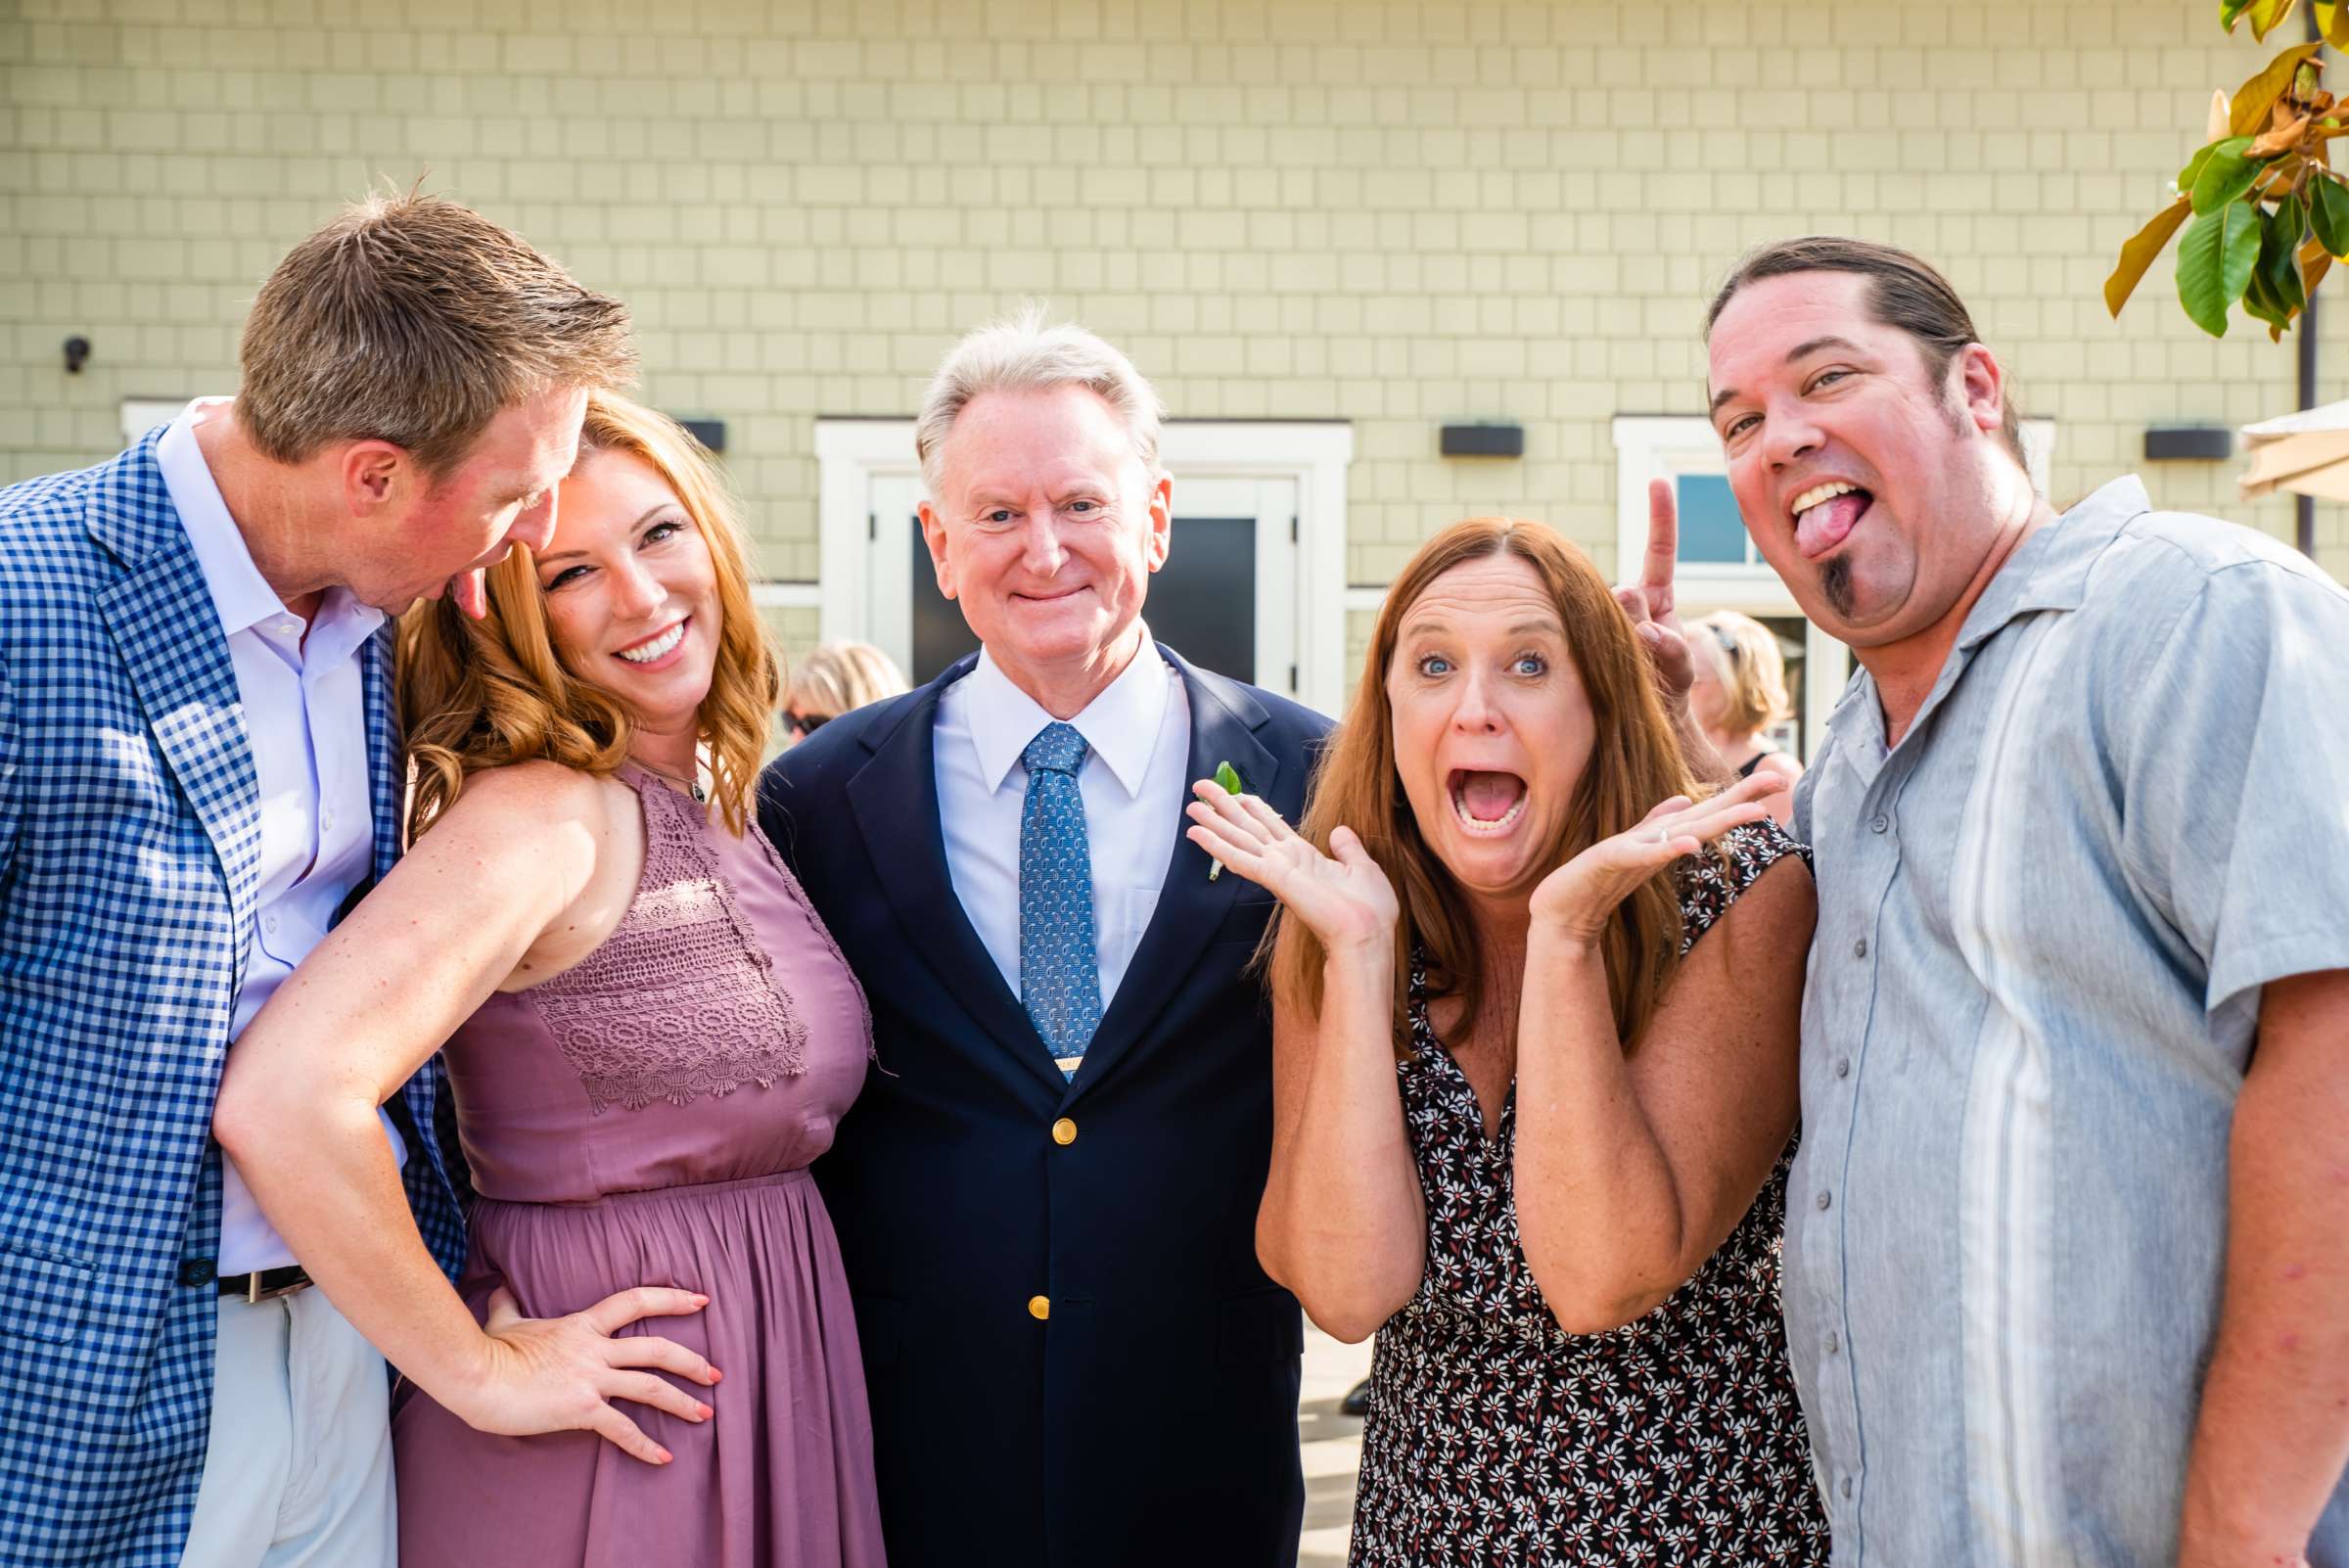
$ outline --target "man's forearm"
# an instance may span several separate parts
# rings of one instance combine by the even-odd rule
[[[2228,1253],[2223,1313],[2193,1440],[2183,1518],[2181,1568],[2236,1561],[2263,1564],[2296,1561],[2349,1461],[2349,970],[2279,981],[2264,994],[2258,1045],[2234,1113],[2231,1139]]]

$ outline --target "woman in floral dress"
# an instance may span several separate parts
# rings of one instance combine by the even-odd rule
[[[1385,601],[1359,694],[1324,762],[1301,836],[1258,801],[1201,786],[1191,835],[1216,857],[1283,900],[1271,965],[1275,1021],[1275,1145],[1257,1234],[1263,1263],[1340,1339],[1377,1335],[1354,1531],[1355,1564],[1823,1564],[1827,1545],[1778,1314],[1778,1238],[1795,1112],[1799,998],[1815,905],[1800,850],[1768,817],[1768,773],[1709,796],[1691,777],[1628,620],[1591,565],[1541,524],[1482,518],[1444,530],[1416,555]]]

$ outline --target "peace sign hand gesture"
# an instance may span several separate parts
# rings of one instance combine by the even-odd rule
[[[1764,798],[1786,787],[1784,777],[1760,771],[1701,803],[1678,795],[1658,805],[1634,828],[1592,845],[1543,879],[1531,898],[1536,925],[1546,925],[1570,941],[1594,947],[1620,902],[1664,867],[1692,853],[1738,825],[1757,821],[1770,813]]]
[[[1681,708],[1694,676],[1692,655],[1678,616],[1675,577],[1677,563],[1677,506],[1672,482],[1659,478],[1649,482],[1650,525],[1638,582],[1616,587],[1614,593],[1649,656],[1659,688],[1669,710]]]
[[[1271,892],[1333,953],[1352,948],[1370,948],[1392,941],[1400,907],[1390,882],[1351,829],[1341,826],[1332,831],[1329,855],[1293,831],[1265,802],[1251,794],[1233,794],[1211,779],[1194,784],[1195,799],[1185,809],[1192,823],[1185,836],[1223,866]]]

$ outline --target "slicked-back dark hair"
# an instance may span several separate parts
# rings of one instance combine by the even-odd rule
[[[1871,316],[1878,324],[1904,331],[1918,342],[1935,388],[1942,386],[1953,359],[1968,346],[1981,341],[1966,307],[1947,279],[1923,258],[1891,246],[1841,236],[1811,236],[1774,242],[1751,252],[1739,260],[1711,301],[1704,323],[1707,340],[1730,300],[1747,285],[1771,278],[1814,271],[1844,272],[1869,279],[1865,299]],[[2021,441],[2019,418],[2011,396],[2004,394],[2001,438],[2018,464],[2027,464]]]

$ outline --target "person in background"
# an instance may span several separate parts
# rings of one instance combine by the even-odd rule
[[[0,1346],[0,1562],[122,1568],[247,1568],[301,1562],[383,1568],[393,1554],[394,1496],[384,1359],[303,1270],[311,1255],[279,1231],[211,1136],[215,1093],[231,1044],[359,894],[399,857],[401,779],[387,615],[442,592],[480,614],[480,572],[518,543],[544,544],[590,392],[633,375],[626,312],[509,233],[455,203],[407,193],[358,202],[294,247],[261,286],[243,328],[236,398],[204,398],[108,463],[0,490],[0,1286],[9,1302]],[[429,1053],[380,1084],[351,1127],[381,1171],[382,1208],[428,1277],[463,1262],[463,1218],[435,1129],[444,1084]]]
[[[840,1229],[866,1356],[889,1554],[898,1568],[990,1563],[1294,1568],[1305,1498],[1297,1426],[1303,1328],[1296,1301],[1259,1267],[1251,1223],[1271,1149],[1272,1062],[1261,989],[1248,967],[1271,901],[1182,840],[1187,784],[1225,763],[1258,794],[1295,811],[1325,719],[1282,697],[1199,669],[1148,636],[1143,599],[1170,547],[1173,481],[1158,465],[1159,397],[1124,355],[1094,335],[1030,314],[971,334],[949,352],[925,397],[916,438],[927,494],[920,516],[940,589],[957,603],[983,647],[914,693],[848,713],[767,766],[760,818],[796,868],[872,997],[883,1066],[816,1171]]]
[[[821,644],[806,655],[793,671],[783,707],[783,718],[792,744],[805,739],[827,721],[843,714],[908,691],[908,681],[885,652],[868,642],[835,641]]]
[[[882,1558],[862,1374],[836,1243],[807,1169],[864,1080],[870,1030],[857,984],[748,812],[780,678],[750,595],[745,544],[731,505],[700,447],[667,417],[601,393],[588,403],[578,463],[562,485],[552,540],[494,569],[482,622],[428,605],[403,624],[399,688],[416,776],[409,855],[280,991],[233,1049],[216,1120],[261,1200],[334,1298],[412,1383],[395,1414],[401,1561],[417,1568],[622,1568],[671,1561],[706,1568],[879,1568]],[[398,1212],[386,1151],[369,1136],[372,1102],[443,1045],[477,1198],[465,1276],[452,1291]],[[511,1368],[533,1369],[519,1398]]]
[[[2060,516],[2033,489],[2003,365],[1945,278],[1916,255],[1865,241],[1816,236],[1764,247],[1736,264],[1708,310],[1710,404],[1732,490],[1755,545],[1816,625],[1856,651],[1860,667],[1798,791],[1796,833],[1816,851],[1819,917],[1804,1004],[1801,1152],[1789,1186],[1783,1295],[1789,1342],[1841,1564],[2071,1563],[2349,1566],[2349,734],[2348,595],[2307,560],[2250,529],[2156,509],[2134,477],[2112,481]]]
[[[1727,774],[1741,779],[1763,770],[1784,779],[1787,787],[1770,798],[1771,814],[1782,826],[1792,825],[1794,785],[1802,775],[1802,763],[1776,747],[1764,732],[1790,716],[1783,659],[1774,633],[1755,620],[1729,610],[1704,616],[1685,627],[1693,662],[1693,679],[1687,698],[1693,719]]]
[[[1423,545],[1387,594],[1350,715],[1329,744],[1301,835],[1258,798],[1198,785],[1192,841],[1282,901],[1270,965],[1275,1050],[1273,1159],[1256,1225],[1260,1257],[1337,1338],[1377,1335],[1352,1542],[1357,1565],[1492,1565],[1556,1560],[1823,1564],[1826,1542],[1777,1309],[1777,1245],[1795,1117],[1797,1022],[1813,891],[1799,852],[1762,804],[1784,783],[1761,774],[1709,793],[1687,768],[1633,625],[1589,563],[1541,524],[1493,517],[1456,524]]]

